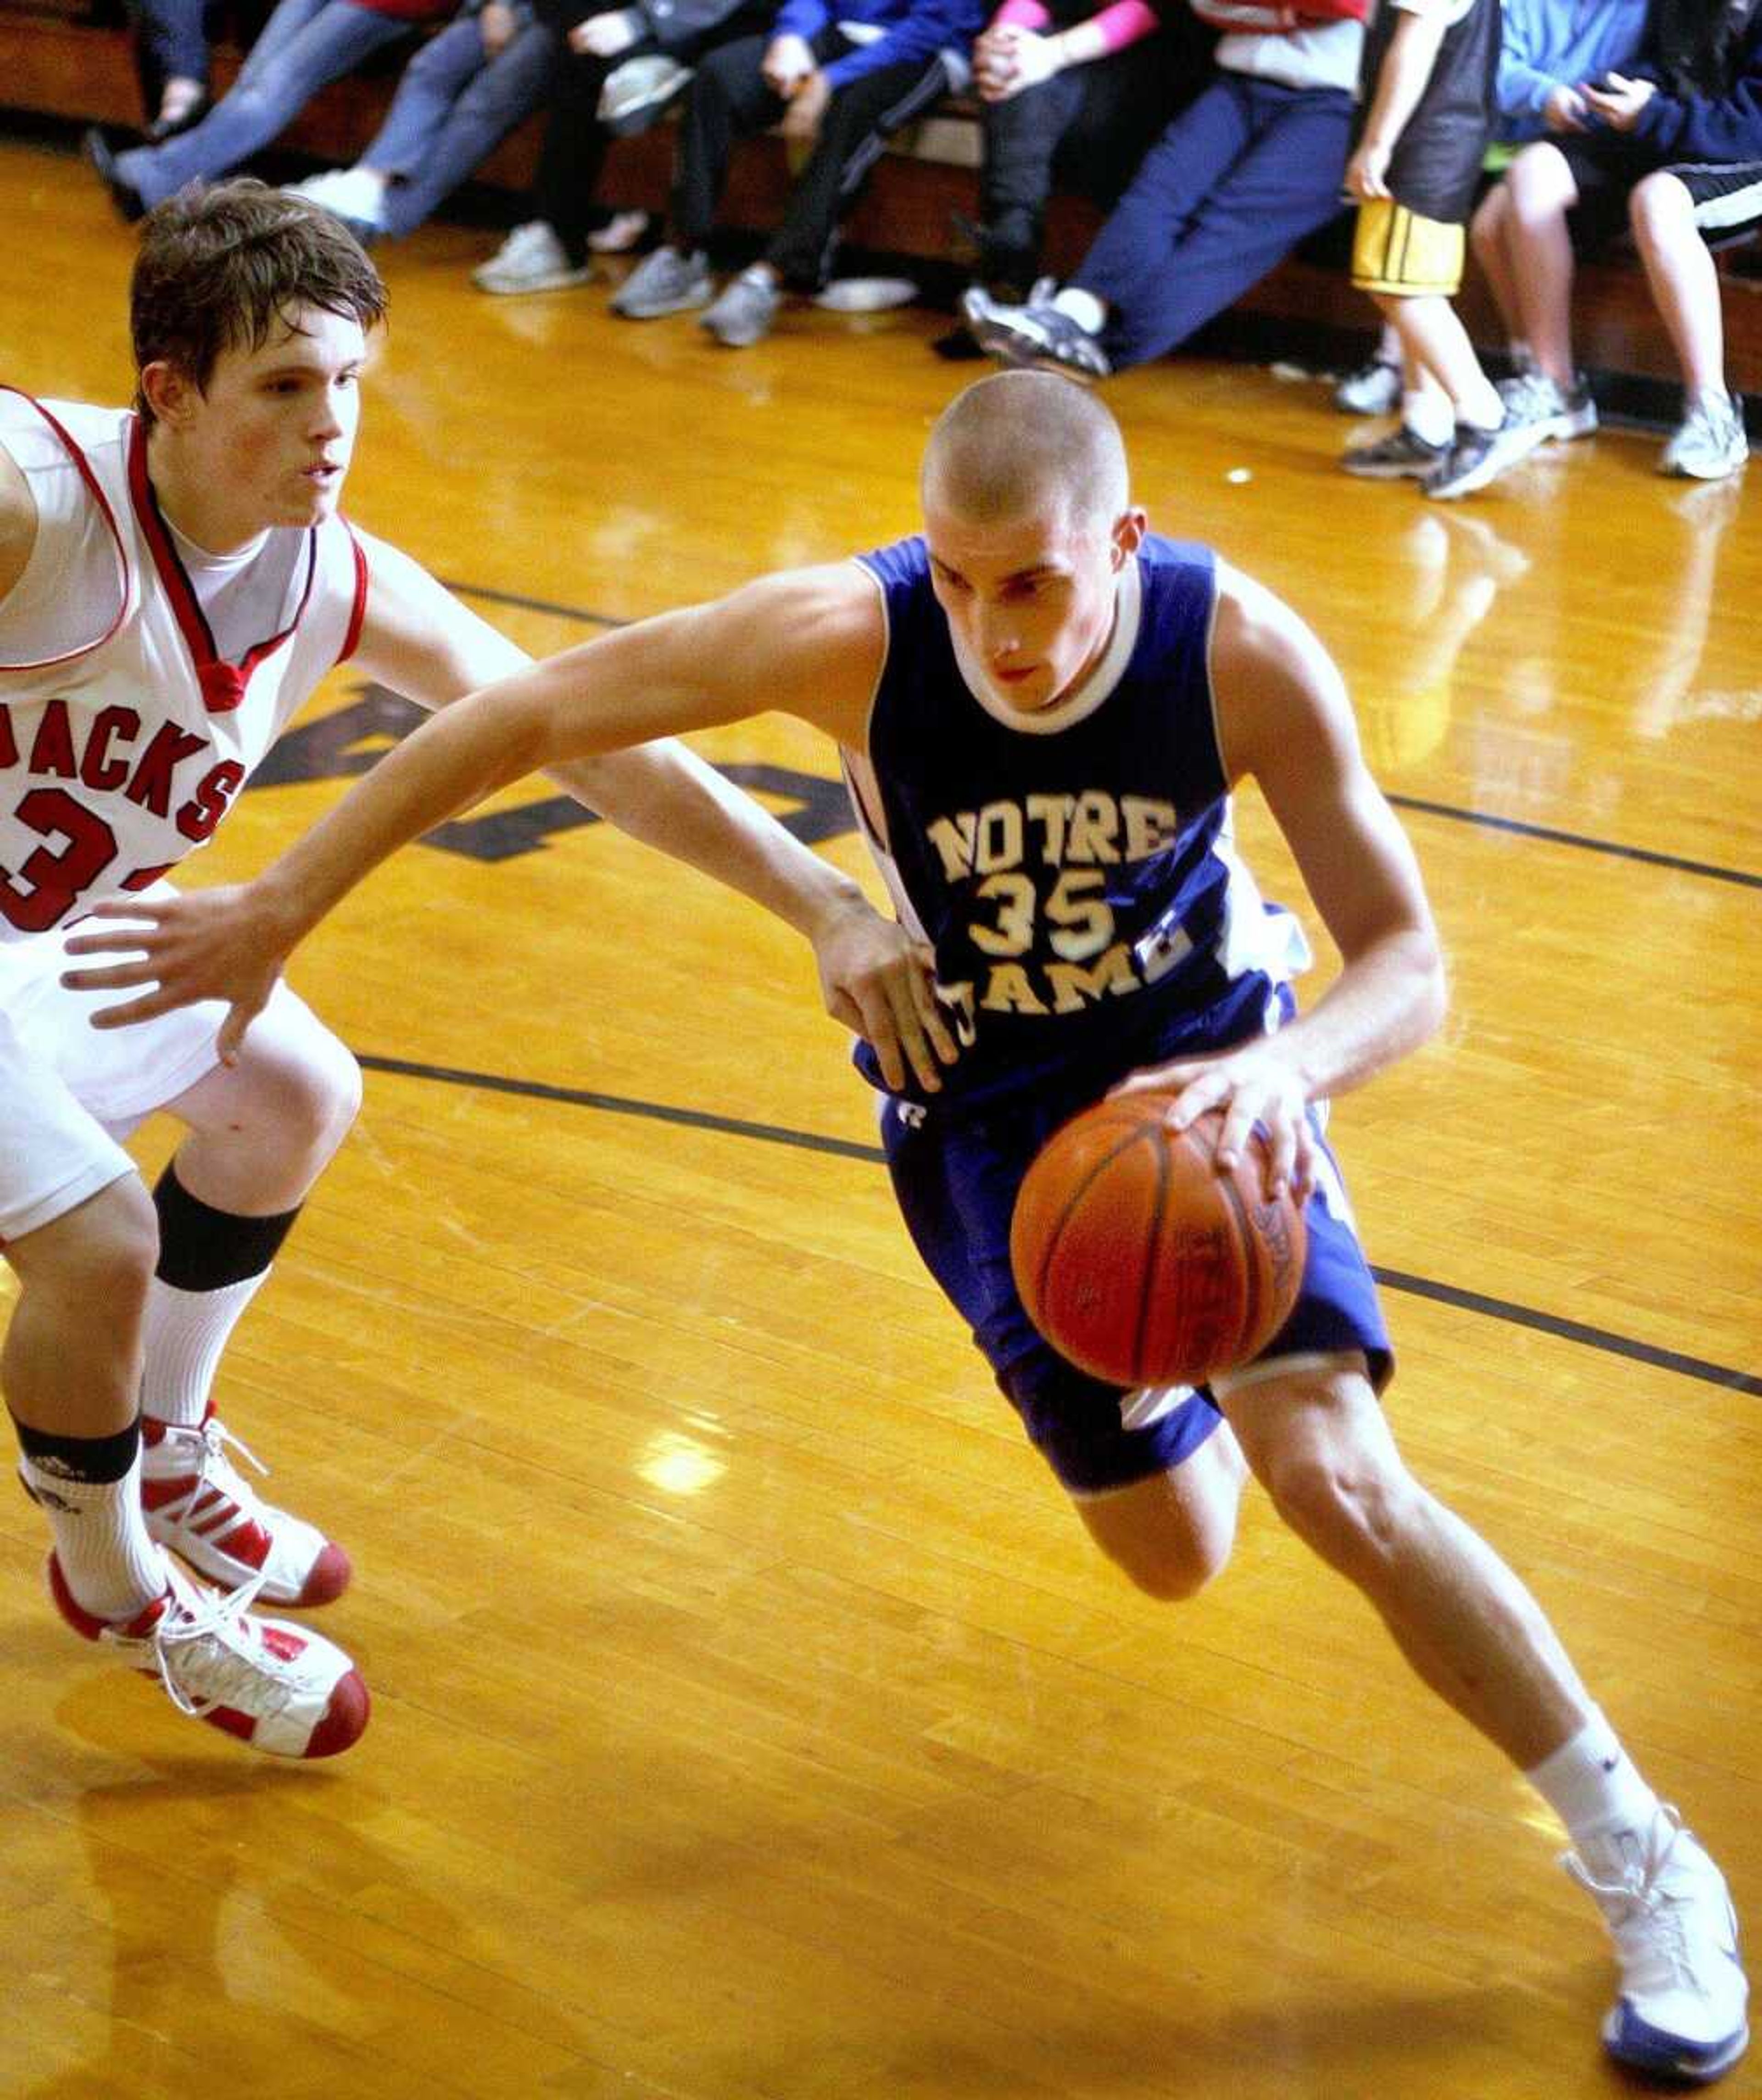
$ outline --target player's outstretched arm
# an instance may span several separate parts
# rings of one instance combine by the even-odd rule
[[[1258,1120],[1271,1136],[1272,1179],[1309,1186],[1315,1158],[1304,1105],[1360,1084],[1421,1043],[1440,1024],[1447,1003],[1442,955],[1417,863],[1401,826],[1364,763],[1344,681],[1319,641],[1288,607],[1237,571],[1222,571],[1212,653],[1213,685],[1226,765],[1232,783],[1252,774],[1290,845],[1313,902],[1342,957],[1340,973],[1315,1006],[1288,1026],[1219,1058],[1146,1070],[1128,1084],[1180,1089],[1174,1120],[1183,1125],[1215,1106],[1227,1110],[1219,1159],[1233,1164]]]
[[[829,1010],[873,1041],[892,1082],[902,1083],[906,1061],[927,1086],[956,1052],[930,991],[925,961],[902,931],[871,911],[861,893],[681,747],[651,740],[777,707],[859,743],[881,652],[879,604],[872,587],[852,565],[770,578],[716,603],[659,617],[518,670],[441,712],[385,758],[325,818],[253,883],[126,910],[148,932],[81,935],[69,952],[130,951],[130,961],[69,973],[68,984],[86,990],[152,987],[96,1017],[99,1026],[121,1026],[203,998],[226,998],[232,1008],[220,1036],[222,1054],[232,1055],[292,949],[369,870],[399,845],[528,772],[550,769],[575,788],[580,761],[597,761],[584,796],[633,832],[762,902],[813,940]],[[420,622],[383,622],[361,651],[363,665],[430,705],[446,700],[458,672]]]

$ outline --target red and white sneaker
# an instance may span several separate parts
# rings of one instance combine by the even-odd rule
[[[311,1524],[263,1502],[241,1476],[223,1448],[230,1443],[262,1473],[268,1469],[210,1412],[199,1428],[180,1427],[142,1416],[143,1502],[149,1535],[204,1577],[227,1590],[249,1585],[269,1604],[311,1607],[332,1602],[346,1588],[353,1571],[347,1555]]]
[[[253,1616],[245,1608],[255,1594],[251,1586],[233,1595],[210,1590],[194,1582],[166,1556],[167,1590],[134,1619],[121,1623],[103,1621],[84,1610],[72,1595],[58,1560],[52,1552],[46,1564],[50,1593],[62,1617],[82,1637],[118,1648],[143,1674],[157,1676],[177,1708],[271,1755],[295,1758],[332,1757],[351,1747],[367,1726],[371,1702],[364,1683],[346,1655],[329,1641],[291,1624]]]

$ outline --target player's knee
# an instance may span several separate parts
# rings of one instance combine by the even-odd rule
[[[244,1072],[258,1113],[288,1148],[325,1158],[341,1144],[359,1112],[363,1096],[360,1068],[352,1054],[330,1031],[315,1025],[285,1035],[251,1054],[248,1040]]]
[[[1350,1576],[1391,1559],[1401,1534],[1410,1493],[1404,1475],[1381,1463],[1370,1454],[1324,1448],[1280,1455],[1264,1470],[1263,1483],[1281,1520],[1325,1560]]]
[[[34,1295],[40,1302],[65,1306],[73,1317],[89,1321],[94,1305],[104,1306],[108,1319],[120,1329],[129,1328],[142,1308],[158,1259],[158,1224],[152,1198],[138,1175],[123,1176],[76,1209],[15,1243],[8,1251],[24,1291]]]
[[[1221,1573],[1229,1560],[1232,1537],[1194,1534],[1111,1555],[1117,1564],[1140,1592],[1157,1602],[1179,1603],[1196,1596]]]

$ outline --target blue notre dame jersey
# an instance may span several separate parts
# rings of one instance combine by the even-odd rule
[[[1300,929],[1288,913],[1265,904],[1233,848],[1230,804],[1208,668],[1217,568],[1210,549],[1150,536],[1122,572],[1114,634],[1099,664],[1076,691],[1026,716],[986,695],[982,678],[964,675],[948,621],[934,598],[925,542],[916,536],[857,558],[885,594],[888,642],[868,738],[872,779],[851,779],[853,801],[905,922],[933,945],[939,988],[963,1047],[942,1099],[996,1105],[1025,1090],[1082,1101],[1134,1066],[1241,1039],[1275,1025],[1288,978],[1309,960]],[[857,1060],[875,1084],[879,1073],[865,1045]]]

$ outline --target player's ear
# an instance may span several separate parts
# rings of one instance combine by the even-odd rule
[[[1110,536],[1113,569],[1117,572],[1137,551],[1148,532],[1148,516],[1143,510],[1134,506],[1122,513],[1115,521]]]
[[[187,421],[200,398],[200,391],[186,373],[169,360],[155,360],[143,368],[139,378],[140,395],[156,421],[174,426]]]

